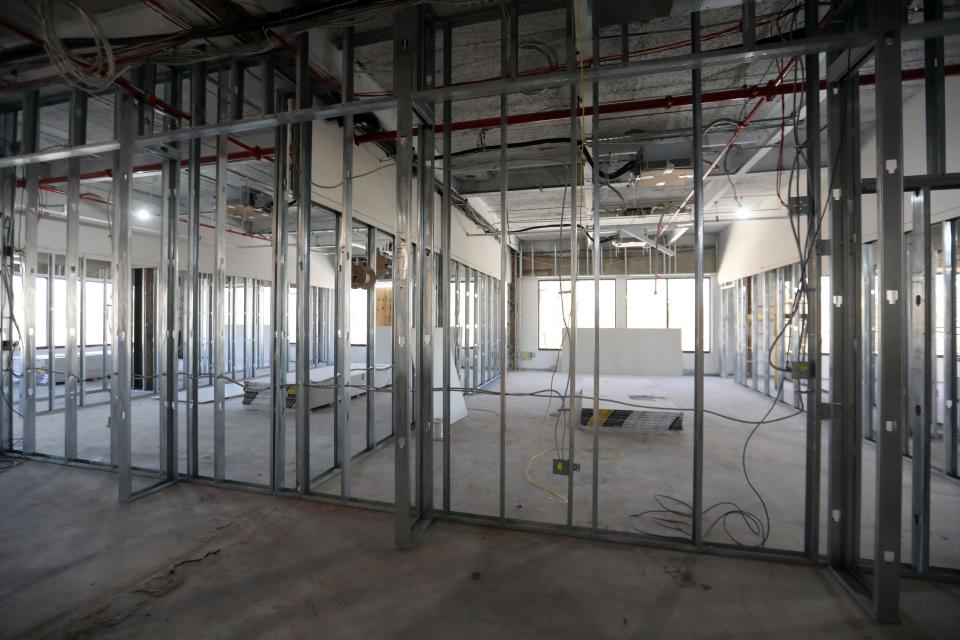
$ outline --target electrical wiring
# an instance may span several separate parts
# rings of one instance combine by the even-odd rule
[[[736,504],[728,501],[715,503],[701,512],[702,518],[717,509],[722,510],[705,529],[702,537],[707,537],[717,525],[721,525],[727,537],[736,545],[763,547],[770,536],[771,526],[767,504],[749,476],[746,460],[747,450],[750,442],[761,426],[775,421],[768,418],[781,399],[786,376],[781,376],[775,397],[765,416],[753,426],[741,450],[741,466],[746,482],[761,504],[763,511],[763,518],[744,510]],[[661,527],[688,535],[692,533],[693,519],[692,505],[673,497],[657,493],[655,500],[660,508],[632,514],[630,518],[650,517],[652,522]],[[791,313],[768,348],[768,362],[775,370],[786,371],[772,363],[773,350],[791,324],[802,300],[810,294],[805,282],[806,269],[813,255],[815,245],[828,205],[826,203],[819,213],[814,232],[807,239],[805,251],[801,252],[801,272],[794,298]],[[727,520],[732,517],[738,518],[758,540],[756,544],[748,545],[737,537],[729,528]],[[802,349],[802,341],[806,338],[805,319],[800,324],[800,340],[798,344],[798,351]],[[836,172],[832,170],[827,191],[832,191]],[[636,531],[650,535],[657,536],[634,525]],[[796,132],[798,123],[794,122],[795,140],[800,148]],[[843,146],[843,132],[841,138],[837,154]],[[835,168],[838,157],[830,166]],[[799,247],[799,233],[795,231],[797,237]],[[681,508],[668,506],[678,504]]]
[[[549,450],[542,449],[542,436],[552,403],[552,397],[547,402],[538,430],[535,442],[534,455],[530,457],[524,470],[523,474],[528,482],[545,493],[549,497],[565,503],[567,499],[565,495],[559,493],[545,484],[542,479],[542,468],[538,465],[536,479],[531,474],[531,469],[536,461],[543,457]],[[566,318],[566,314],[563,309],[563,298],[561,294],[560,298],[561,308],[561,318],[567,331],[561,335],[561,346],[557,353],[549,383],[549,387],[553,390],[556,373],[559,366],[560,355],[567,338],[569,331]],[[567,186],[565,181],[562,197],[560,213],[560,242],[563,243],[563,221],[566,204]],[[556,449],[559,457],[559,445],[556,441],[557,424],[554,423],[554,437]],[[558,290],[562,287],[562,277],[557,273]],[[569,169],[567,169],[567,178],[569,181]]]
[[[702,537],[706,539],[717,525],[721,525],[726,535],[735,545],[760,548],[766,544],[771,532],[771,523],[768,506],[762,495],[751,480],[746,461],[747,450],[750,442],[761,426],[778,420],[769,420],[770,415],[779,403],[781,398],[785,379],[781,378],[776,396],[764,416],[754,424],[741,449],[741,469],[748,486],[760,502],[763,513],[763,519],[731,501],[719,501],[701,510],[701,519],[716,510],[720,510],[711,523],[703,529]],[[646,510],[630,515],[631,520],[651,516],[654,523],[664,528],[674,530],[691,536],[695,519],[692,505],[678,498],[663,494],[655,494],[655,501],[661,509]],[[732,517],[739,518],[753,536],[759,538],[755,544],[749,544],[739,539],[729,528],[728,521]],[[633,524],[634,531],[655,537],[665,537],[647,531]],[[667,502],[680,505],[682,509],[667,506]],[[799,411],[791,415],[799,415]]]
[[[353,180],[359,179],[373,174],[385,169],[395,166],[395,162],[388,162],[366,172],[351,176],[352,181]],[[319,189],[335,189],[340,188],[343,184],[343,180],[333,185],[322,185],[315,182],[311,181],[312,186]]]
[[[123,73],[124,69],[118,69],[115,61],[113,49],[95,18],[85,9],[71,0],[63,0],[62,4],[80,15],[92,35],[94,50],[92,57],[79,54],[68,49],[55,29],[53,11],[54,0],[40,0],[36,13],[43,37],[43,46],[50,60],[58,70],[63,78],[74,87],[87,91],[102,91],[111,85],[116,78]]]

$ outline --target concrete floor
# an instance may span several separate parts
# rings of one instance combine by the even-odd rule
[[[131,504],[118,504],[114,499],[115,477],[108,473],[26,461],[0,476],[0,498],[5,506],[0,525],[0,638],[279,638],[283,637],[390,638],[765,638],[956,638],[960,625],[960,587],[915,580],[903,580],[901,625],[875,625],[824,569],[708,556],[447,523],[435,523],[414,552],[393,549],[392,518],[389,514],[183,483]]]
[[[658,494],[691,501],[693,439],[691,413],[685,412],[683,432],[659,432],[600,430],[598,525],[605,530],[682,535],[659,525],[651,514],[635,518],[635,514],[658,508]],[[554,428],[559,401],[526,396],[507,399],[506,517],[556,524],[566,523],[567,477],[551,474],[551,459],[558,457]],[[766,547],[799,551],[803,546],[805,419],[803,415],[760,426],[750,443],[746,460],[751,479],[766,502],[770,525]],[[477,394],[466,397],[470,415],[451,428],[452,470],[451,507],[454,511],[485,515],[499,514],[499,397]],[[762,505],[745,480],[741,466],[742,446],[753,426],[707,413],[705,424],[704,506],[729,502],[767,522]],[[227,401],[226,478],[265,485],[269,472],[269,405],[246,407],[236,398]],[[931,563],[936,566],[960,568],[960,483],[934,473],[931,490]],[[692,407],[693,378],[642,378],[604,375],[601,379],[601,396],[677,409]],[[705,409],[747,420],[759,420],[770,407],[771,400],[728,379],[706,378]],[[394,497],[394,451],[389,445],[353,464],[353,496],[392,504]],[[159,403],[154,399],[138,399],[132,404],[134,465],[157,467]],[[575,456],[582,468],[574,477],[574,523],[590,526],[592,506],[592,432],[581,429],[576,432]],[[106,462],[109,458],[108,406],[80,410],[80,456]],[[311,413],[311,470],[315,476],[333,467],[333,411],[328,407]],[[872,558],[873,540],[875,447],[865,441],[863,451],[861,552],[864,558]],[[507,387],[510,392],[529,392],[550,388],[563,389],[564,377],[540,371],[521,371],[508,374]],[[63,414],[48,414],[38,418],[38,449],[55,455],[63,452]],[[213,476],[212,403],[200,405],[200,473]],[[730,543],[731,535],[747,546],[760,542],[734,514],[708,532],[706,540]],[[902,558],[910,557],[911,464],[904,459]],[[366,397],[352,400],[351,428],[353,452],[365,447]],[[377,393],[374,426],[378,440],[390,435],[390,393]],[[287,411],[287,485],[294,485],[294,411]],[[821,501],[821,543],[825,542],[827,442],[829,423],[824,423]],[[434,461],[435,504],[442,505],[442,450],[438,441]],[[529,467],[533,478],[562,497],[557,498],[530,483],[523,473],[536,452],[544,453]],[[314,484],[314,490],[339,495],[339,476]],[[792,414],[792,408],[782,404],[774,409],[771,418]],[[592,394],[592,377],[584,376],[577,386]],[[722,505],[707,514],[706,525],[727,508]],[[181,406],[180,437],[185,438],[185,414]],[[653,400],[631,400],[629,396],[647,396]],[[181,470],[186,464],[181,444]]]

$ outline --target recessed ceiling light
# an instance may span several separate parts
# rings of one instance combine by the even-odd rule
[[[665,186],[666,183],[663,181],[659,181],[661,182],[657,182],[655,186],[660,187]]]

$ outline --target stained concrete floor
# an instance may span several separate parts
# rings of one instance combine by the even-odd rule
[[[704,506],[729,502],[767,522],[764,505],[770,517],[766,548],[803,550],[806,424],[803,414],[760,426],[751,440],[746,459],[747,469],[764,502],[755,495],[744,478],[741,456],[747,436],[772,403],[770,399],[729,379],[705,379],[706,410],[749,421],[743,424],[709,412],[705,419]],[[682,432],[659,432],[600,430],[598,527],[620,532],[683,536],[662,526],[655,513],[637,517],[638,513],[659,509],[664,496],[691,501],[693,439],[691,413],[686,411]],[[568,444],[554,427],[559,400],[513,395],[507,402],[505,493],[506,517],[552,524],[566,523],[567,477],[552,474],[551,463]],[[451,507],[454,511],[485,515],[499,514],[499,396],[476,394],[466,397],[470,415],[451,428]],[[265,485],[269,476],[269,405],[243,406],[239,397],[227,401],[226,478]],[[931,480],[931,564],[960,569],[960,483],[935,472]],[[601,377],[601,397],[680,410],[693,406],[693,378]],[[394,450],[390,443],[353,464],[353,496],[388,503],[394,501]],[[132,406],[134,465],[157,467],[159,404],[155,398],[140,398]],[[574,476],[574,523],[590,526],[592,511],[592,432],[580,428],[575,435],[575,457],[582,467]],[[92,460],[109,461],[108,406],[82,408],[79,420],[80,456]],[[311,413],[311,470],[315,476],[333,467],[333,408],[327,407]],[[861,556],[872,559],[873,547],[875,446],[863,442]],[[519,393],[565,387],[564,375],[538,371],[509,372],[506,389]],[[38,417],[38,449],[55,455],[63,453],[63,414],[49,414]],[[748,546],[760,542],[740,516],[732,515],[707,532],[706,540],[731,543],[731,535]],[[200,404],[200,474],[213,475],[213,404]],[[912,469],[908,458],[903,463],[902,536],[901,557],[909,558]],[[353,398],[350,423],[352,451],[361,451],[366,443],[366,397]],[[374,431],[378,441],[390,435],[391,394],[375,393]],[[826,478],[829,422],[824,422],[822,446],[821,505],[821,551],[825,553],[827,494]],[[294,411],[287,411],[286,483],[294,484]],[[437,441],[434,454],[435,505],[442,505],[442,449]],[[316,482],[312,489],[334,495],[340,494],[340,478]],[[180,406],[181,469],[185,468],[185,410]],[[783,403],[773,409],[770,418],[789,416],[794,410]],[[722,504],[706,515],[707,526],[730,506]],[[582,376],[577,386],[592,395],[592,376]],[[556,496],[532,484],[525,475],[529,463],[529,476]],[[138,479],[138,487],[150,481]]]
[[[960,586],[904,579],[901,625],[878,625],[872,621],[825,570],[784,564],[718,557],[457,524],[435,523],[412,553],[394,550],[391,514],[183,483],[128,505],[114,501],[115,477],[109,473],[27,461],[0,475],[0,498],[5,508],[0,524],[0,638],[284,638],[289,637],[384,638],[807,638],[956,638],[960,625]]]

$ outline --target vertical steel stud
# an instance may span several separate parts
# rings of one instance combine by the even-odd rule
[[[703,245],[704,241],[703,218],[703,162],[702,89],[701,69],[692,69],[693,119],[694,216],[695,292],[694,427],[693,482],[693,518],[692,539],[694,544],[700,546],[703,541],[702,513],[703,509],[703,445],[704,401],[704,341],[703,330],[704,308],[703,292],[704,269]],[[693,12],[691,16],[691,38],[694,53],[700,53],[700,12]],[[757,367],[756,346],[753,365]]]
[[[212,307],[211,337],[213,342],[214,408],[214,480],[221,481],[225,479],[225,400],[226,371],[225,354],[226,303],[225,299],[226,277],[225,267],[226,253],[227,199],[227,160],[228,138],[225,134],[217,137],[216,146],[214,264],[211,301]],[[219,82],[217,108],[217,118],[220,123],[230,120],[231,77],[229,68],[222,68],[219,73]]]
[[[287,327],[288,281],[287,271],[288,243],[288,126],[280,125],[275,130],[275,149],[273,222],[272,233],[273,274],[271,290],[271,357],[270,364],[272,412],[271,419],[271,488],[275,493],[284,490],[286,483],[286,417],[288,344]],[[265,65],[265,72],[272,76],[272,67]],[[264,81],[272,86],[272,77]],[[268,104],[272,110],[275,103],[271,100]],[[279,100],[284,107],[287,101]]]
[[[877,166],[877,198],[879,209],[880,292],[881,298],[878,332],[879,337],[880,427],[877,437],[876,508],[874,563],[873,614],[879,621],[896,622],[899,617],[902,469],[902,430],[906,421],[902,393],[905,385],[904,338],[908,300],[902,291],[904,259],[903,208],[903,132],[900,25],[905,19],[905,6],[897,0],[881,0],[878,4],[878,40],[875,47],[877,130],[876,156]]]
[[[23,390],[21,394],[23,443],[22,449],[24,453],[36,453],[36,330],[37,326],[36,309],[36,280],[38,263],[39,181],[39,165],[29,164],[25,170],[26,209],[24,219],[24,256],[22,262],[22,280],[24,324],[23,329]],[[35,152],[38,147],[38,122],[39,114],[38,91],[32,90],[25,93],[23,104],[22,148],[25,153]]]
[[[591,182],[593,218],[592,267],[594,294],[593,307],[594,311],[593,324],[593,390],[591,423],[593,427],[592,482],[592,496],[591,529],[596,531],[598,526],[599,510],[600,390],[600,304],[601,238],[600,162],[601,154],[599,81],[592,83],[592,155],[596,159],[592,166]],[[592,64],[595,69],[600,69],[600,36],[599,23],[594,19],[592,26]]]
[[[441,272],[438,279],[441,323],[442,321],[442,426],[443,448],[442,485],[443,513],[449,515],[451,507],[451,423],[450,418],[451,354],[451,301],[452,283],[457,282],[451,278],[451,244],[452,204],[451,200],[452,178],[452,102],[446,99],[442,105],[442,141],[443,155],[442,178],[441,223]],[[443,86],[449,86],[452,82],[452,24],[446,20],[443,24]],[[459,291],[459,283],[456,283],[456,291]]]
[[[179,192],[180,162],[175,159],[163,160],[161,171],[161,248],[162,262],[159,272],[159,299],[161,338],[159,346],[160,354],[160,389],[161,471],[167,481],[177,478],[179,461],[178,444],[179,361],[178,354],[179,317],[179,233],[180,215],[178,206]],[[166,99],[171,104],[179,108],[181,97],[181,74],[174,69],[167,85]],[[166,127],[177,128],[176,119],[166,119]]]
[[[202,138],[195,138],[189,142],[188,181],[188,249],[186,283],[186,316],[184,329],[186,352],[186,406],[187,429],[186,434],[187,474],[196,478],[199,474],[199,419],[198,392],[200,371],[201,293],[201,281],[199,267],[200,241],[200,215]],[[190,90],[191,104],[191,124],[195,126],[205,124],[206,98],[206,71],[203,62],[192,65]]]
[[[569,246],[570,298],[568,340],[568,372],[567,423],[569,446],[567,460],[568,468],[566,524],[569,528],[573,526],[575,458],[575,436],[579,419],[574,410],[578,403],[578,393],[576,376],[577,300],[577,282],[579,262],[578,196],[578,188],[582,180],[581,147],[582,143],[579,119],[579,113],[581,98],[577,82],[570,82],[570,155],[569,159],[570,193],[570,242]],[[582,64],[582,59],[576,49],[577,36],[576,15],[578,8],[575,0],[567,6],[568,39],[567,64],[568,69],[573,69]]]
[[[805,57],[806,142],[807,166],[807,192],[809,207],[807,241],[812,247],[806,268],[807,354],[812,370],[806,401],[806,449],[805,476],[804,553],[812,560],[818,559],[819,549],[820,478],[821,452],[820,390],[821,386],[820,359],[820,280],[819,257],[815,249],[820,225],[820,108],[819,85],[819,54],[811,54]],[[818,19],[819,6],[817,0],[806,0],[804,17],[806,35],[815,36],[818,31]]]
[[[118,496],[120,501],[129,501],[132,493],[131,462],[131,397],[130,356],[132,320],[131,315],[131,262],[129,253],[132,207],[132,163],[134,134],[136,130],[137,112],[133,97],[128,92],[118,92],[117,126],[120,148],[115,154],[118,171],[114,173],[115,199],[112,211],[113,296],[113,366],[111,390],[111,431],[116,433],[116,442],[118,478]]]
[[[340,475],[341,497],[346,501],[352,494],[351,478],[350,395],[351,374],[350,351],[350,302],[353,232],[353,210],[354,116],[350,114],[343,117],[342,168],[342,210],[338,227],[337,253],[338,257],[338,280],[336,284],[336,316],[335,349],[336,383],[335,421],[337,457],[341,471]],[[342,101],[347,102],[354,99],[354,63],[353,28],[347,27],[343,40]]]
[[[66,314],[64,398],[65,438],[64,456],[68,461],[77,457],[78,382],[81,373],[80,368],[81,355],[78,351],[77,336],[79,325],[78,286],[79,282],[80,182],[80,159],[72,158],[67,161],[68,181],[65,272],[66,292]],[[87,95],[83,92],[74,88],[70,98],[69,145],[83,145],[86,139]],[[51,352],[51,370],[55,369],[53,357]]]
[[[310,296],[311,276],[311,264],[310,245],[311,241],[312,157],[312,133],[313,123],[309,121],[298,125],[296,156],[298,181],[296,190],[298,207],[296,288],[297,292],[296,327],[296,381],[297,389],[296,412],[297,487],[302,494],[310,491],[310,370],[311,300]],[[302,32],[297,39],[296,78],[296,101],[298,109],[306,109],[312,105],[309,68],[309,32]]]
[[[409,448],[411,415],[410,378],[410,295],[413,260],[411,242],[414,231],[411,216],[411,192],[413,153],[413,125],[414,107],[411,95],[415,87],[414,83],[419,31],[419,12],[414,8],[400,10],[395,17],[394,42],[394,76],[393,89],[397,100],[396,183],[397,215],[394,242],[393,289],[393,419],[395,464],[395,543],[398,548],[407,549],[413,546],[411,530],[411,502]]]

